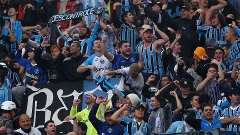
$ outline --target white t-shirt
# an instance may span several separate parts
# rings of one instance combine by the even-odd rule
[[[98,56],[95,54],[91,55],[88,59],[85,60],[83,64],[86,66],[90,65],[94,65],[95,66],[97,70],[95,71],[91,70],[91,74],[93,79],[96,79],[101,75],[99,74],[104,73],[110,71],[111,65],[111,64],[107,58],[103,55],[102,56]]]
[[[139,76],[138,77],[134,79],[132,79],[129,73],[129,71],[130,67],[126,67],[128,68],[119,69],[118,71],[123,74],[122,75],[121,79],[117,87],[119,90],[124,91],[138,93],[138,95],[141,95],[142,90],[144,86],[144,79],[141,73],[137,75]]]
[[[20,128],[14,131],[14,132],[18,132],[24,135],[42,135],[40,131],[36,128],[31,127],[31,131],[28,133],[26,133]]]

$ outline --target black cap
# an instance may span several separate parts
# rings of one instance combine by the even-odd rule
[[[26,48],[29,52],[33,52],[36,53],[37,49],[33,47],[29,46],[26,47]]]
[[[191,86],[192,83],[189,79],[185,78],[181,80],[180,83],[180,87],[184,87],[185,88]]]
[[[233,88],[229,90],[229,95],[236,94],[236,93],[240,94],[240,90],[236,88]]]
[[[136,109],[140,108],[140,107],[144,109],[145,111],[145,107],[142,103],[134,107],[132,111],[134,111]]]
[[[184,9],[189,11],[189,8],[185,6],[183,6],[179,8],[179,11],[181,11],[181,9]]]
[[[104,116],[107,116],[109,114],[113,114],[115,112],[113,110],[109,109],[105,111]]]

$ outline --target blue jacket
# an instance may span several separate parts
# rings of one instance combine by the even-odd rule
[[[104,135],[123,135],[123,128],[118,124],[114,124],[110,125],[105,122],[103,122],[97,119],[96,117],[96,113],[99,107],[99,106],[100,105],[95,103],[92,108],[89,115],[89,119],[93,126],[94,126],[98,133],[98,135],[102,135],[104,132]]]
[[[20,65],[24,67],[26,70],[26,76],[24,84],[25,87],[26,85],[29,81],[34,80],[38,82],[39,83],[43,83],[47,82],[46,74],[37,64],[33,64],[27,59],[21,58],[21,55],[22,51],[20,50],[18,50],[16,54],[16,59]]]
[[[0,104],[1,104],[5,101],[11,101],[12,99],[12,95],[11,90],[9,90],[3,83],[0,87]]]
[[[210,130],[214,128],[222,128],[222,125],[219,120],[217,120],[213,118],[212,122],[210,125],[209,122],[202,117],[201,128],[201,130]]]

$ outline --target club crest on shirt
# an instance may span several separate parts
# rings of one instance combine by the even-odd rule
[[[39,69],[35,69],[34,73],[37,74],[39,74]]]
[[[102,58],[100,61],[101,64],[104,64],[105,62]]]
[[[110,133],[114,130],[112,128],[108,128],[107,132],[108,130],[108,133]]]
[[[135,59],[133,57],[129,60],[132,62],[135,62]]]

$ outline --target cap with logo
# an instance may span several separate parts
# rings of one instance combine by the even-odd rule
[[[185,88],[191,86],[192,83],[189,79],[185,78],[181,80],[180,83],[180,87],[181,87]]]
[[[134,109],[131,111],[133,111],[139,108],[143,108],[144,111],[145,109],[145,107],[143,103],[140,104],[136,106],[132,108]]]
[[[189,11],[189,8],[185,6],[181,6],[179,9],[181,12],[181,9],[185,9],[185,10]]]
[[[105,117],[109,114],[113,114],[115,112],[113,110],[109,109],[105,111],[104,115]]]

